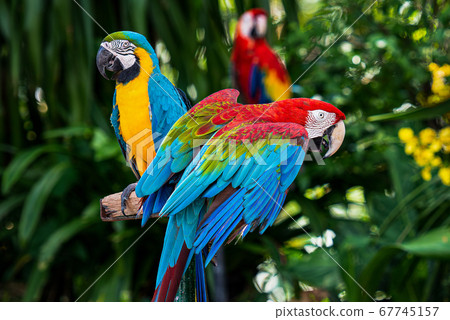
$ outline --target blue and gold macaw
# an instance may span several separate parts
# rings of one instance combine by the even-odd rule
[[[96,61],[99,72],[107,79],[116,81],[116,86],[113,98],[113,108],[111,116],[111,122],[123,154],[138,180],[143,174],[154,157],[160,143],[175,122],[190,108],[190,104],[184,93],[178,89],[161,73],[157,57],[152,47],[143,35],[128,31],[119,31],[111,34],[104,38],[97,53]],[[122,194],[122,212],[124,213],[126,201],[137,184],[130,184]],[[113,74],[108,78],[107,71]]]

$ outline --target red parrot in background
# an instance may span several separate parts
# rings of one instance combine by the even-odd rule
[[[240,18],[237,25],[235,40],[231,57],[231,69],[234,86],[241,92],[241,97],[245,103],[267,103],[279,100],[288,99],[292,97],[291,80],[287,71],[283,63],[279,57],[268,44],[265,38],[267,29],[267,13],[262,9],[251,9],[243,14]]]

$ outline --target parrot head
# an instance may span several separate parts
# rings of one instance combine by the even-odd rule
[[[265,38],[267,29],[267,14],[265,10],[257,8],[246,11],[241,17],[238,22],[237,31],[237,36],[249,39],[260,39]]]
[[[155,52],[147,40],[144,36],[135,32],[125,31],[121,31],[110,34],[104,38],[97,53],[96,61],[97,67],[102,76],[108,80],[115,80],[124,84],[138,76],[141,70],[140,59],[145,55],[150,56],[152,63],[151,68],[146,68],[145,72],[150,73],[159,70],[159,64]],[[112,76],[108,77],[106,71],[112,72]]]
[[[345,117],[344,113],[334,106],[333,105],[323,101],[310,99],[299,99],[305,100],[303,108],[305,111],[303,115],[304,126],[308,133],[309,138],[313,140],[315,145],[326,148],[327,152],[325,153],[324,158],[330,157],[339,149],[343,142],[345,135],[345,127],[344,123]]]
[[[330,157],[339,149],[343,142],[345,134],[345,127],[344,123],[345,117],[344,113],[330,103],[318,100],[305,98],[295,98],[274,102],[271,108],[265,113],[268,121],[289,122],[297,123],[303,126],[307,131],[309,139],[314,142],[313,149],[328,149],[323,158]]]

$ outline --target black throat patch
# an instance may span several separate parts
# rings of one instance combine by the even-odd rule
[[[136,56],[136,62],[129,68],[120,72],[117,78],[117,81],[120,83],[125,84],[134,79],[138,76],[140,72],[140,67],[139,60]]]

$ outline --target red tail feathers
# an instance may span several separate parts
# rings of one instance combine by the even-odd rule
[[[155,291],[152,300],[154,302],[173,302],[176,296],[182,276],[184,272],[190,251],[186,246],[186,244],[183,244],[178,260],[174,267],[169,267],[166,272],[161,282]]]

